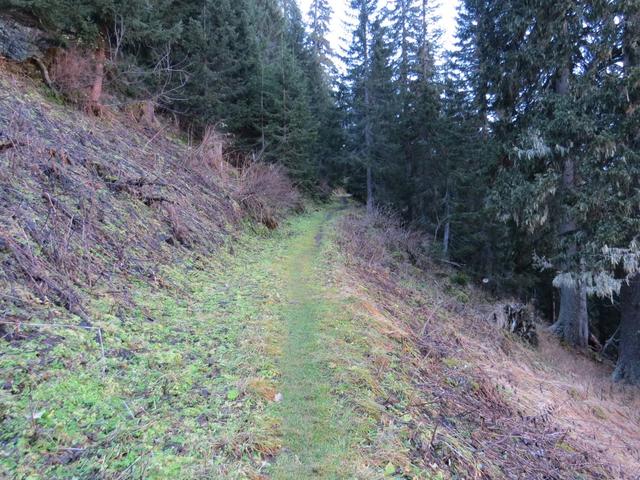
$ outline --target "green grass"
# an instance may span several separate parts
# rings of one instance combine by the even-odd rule
[[[265,354],[263,346],[277,317],[278,293],[271,287],[275,280],[272,262],[287,246],[287,230],[270,236],[246,234],[235,256],[221,251],[211,258],[162,271],[163,288],[137,281],[125,287],[135,307],[122,308],[115,295],[104,290],[91,306],[91,324],[101,329],[107,359],[103,362],[94,329],[22,326],[23,337],[4,344],[0,358],[3,386],[0,395],[0,478],[216,478],[242,478],[261,469],[265,454],[276,451],[280,442],[275,420],[264,414],[266,400],[245,390],[246,378],[274,379],[278,374],[274,358]],[[53,322],[79,325],[79,319],[61,316]],[[50,319],[32,319],[40,323],[52,323]]]
[[[91,303],[91,325],[101,329],[106,354],[104,362],[94,329],[21,327],[23,336],[1,344],[0,369],[3,373],[0,398],[0,478],[33,479],[92,478],[129,479],[257,478],[263,474],[277,479],[398,478],[412,466],[407,462],[410,383],[400,359],[400,348],[371,330],[367,315],[353,317],[358,300],[341,294],[335,279],[340,253],[333,239],[333,221],[324,209],[296,217],[277,232],[249,231],[233,247],[233,255],[224,247],[210,257],[163,269],[155,282],[132,281],[120,294],[105,286]],[[80,324],[52,307],[53,318],[32,319],[41,323]],[[371,357],[385,358],[389,366],[384,372],[374,372]],[[381,406],[384,398],[394,398],[392,406]],[[323,241],[316,239],[322,228],[326,234]]]
[[[323,286],[320,230],[325,216],[321,212],[308,217],[297,225],[299,233],[286,258],[281,265],[284,301],[282,312],[286,338],[279,363],[282,374],[281,384],[283,399],[276,412],[282,423],[283,440],[286,448],[277,461],[273,472],[276,479],[325,478],[344,478],[348,476],[348,459],[353,456],[354,431],[357,427],[357,416],[332,393],[336,382],[329,366],[330,358],[321,333],[336,316],[335,306],[328,301]]]

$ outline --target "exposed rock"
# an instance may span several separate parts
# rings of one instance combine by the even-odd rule
[[[24,62],[31,59],[39,59],[45,56],[46,50],[55,45],[52,37],[45,32],[37,28],[29,26],[13,17],[6,15],[0,15],[0,55],[11,60],[18,62]]]

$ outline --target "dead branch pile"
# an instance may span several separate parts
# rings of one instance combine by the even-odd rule
[[[538,338],[536,328],[535,317],[533,307],[517,302],[511,302],[509,303],[500,303],[494,306],[490,314],[486,316],[485,320],[490,322],[516,336],[535,347],[538,343]]]

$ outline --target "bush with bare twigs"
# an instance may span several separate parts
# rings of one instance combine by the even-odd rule
[[[193,151],[189,159],[190,165],[205,175],[215,177],[218,184],[243,211],[254,220],[261,223],[270,229],[276,228],[283,217],[293,210],[299,210],[302,205],[300,195],[287,175],[285,170],[281,165],[268,164],[247,158],[235,158],[235,166],[230,164],[225,157],[225,151],[230,144],[230,140],[228,136],[222,134],[212,126],[205,130],[201,142]]]
[[[50,70],[51,79],[56,89],[70,101],[81,106],[86,106],[90,99],[91,89],[94,81],[95,73],[95,60],[92,52],[75,47],[56,51]]]
[[[243,166],[240,171],[235,197],[252,219],[256,220],[271,229],[276,228],[283,217],[293,209],[300,209],[302,204],[299,194],[281,166],[256,162],[250,162]]]
[[[392,212],[381,209],[375,209],[372,214],[364,215],[355,212],[344,217],[341,224],[343,233],[340,240],[347,251],[356,256],[370,265],[379,265],[387,267],[394,267],[402,264],[397,262],[398,258],[406,259],[411,263],[422,267],[428,263],[427,249],[428,241],[425,235],[421,233],[406,227]]]

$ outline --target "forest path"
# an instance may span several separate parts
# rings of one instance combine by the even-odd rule
[[[280,361],[282,398],[277,408],[277,415],[281,421],[283,440],[283,450],[274,467],[273,477],[279,479],[324,478],[342,478],[343,470],[350,449],[347,410],[341,406],[333,393],[336,382],[330,367],[332,355],[325,345],[332,328],[331,321],[336,308],[324,285],[323,276],[323,251],[324,229],[331,226],[334,210],[327,212],[319,212],[308,217],[293,238],[281,264],[283,287],[281,294],[283,298],[281,317],[285,333]]]

